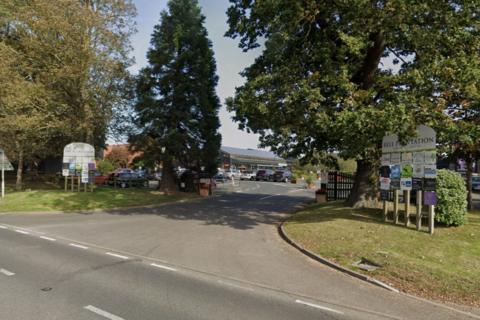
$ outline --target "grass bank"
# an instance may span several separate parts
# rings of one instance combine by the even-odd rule
[[[68,192],[58,189],[49,189],[30,190],[18,192],[8,191],[4,199],[0,199],[0,212],[61,211],[71,211],[101,209],[107,209],[123,207],[130,207],[148,205],[154,205],[176,200],[187,197],[193,197],[190,195],[165,195],[157,191],[145,189],[129,189],[97,188],[92,192],[84,192],[76,193]]]
[[[306,248],[341,265],[390,284],[403,291],[427,298],[480,307],[480,211],[469,213],[469,222],[466,226],[447,228],[437,227],[433,236],[400,226],[382,222],[380,210],[347,208],[340,203],[330,203],[323,205],[314,205],[293,215],[285,225],[285,230],[290,237]],[[364,258],[382,266],[374,271],[363,271],[351,265]]]

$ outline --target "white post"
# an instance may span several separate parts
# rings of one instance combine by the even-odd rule
[[[6,153],[2,152],[2,162],[1,179],[2,179],[1,184],[1,197],[3,198],[5,194],[5,179],[4,175],[5,167],[5,154]]]

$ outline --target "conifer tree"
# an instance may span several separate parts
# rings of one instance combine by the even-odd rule
[[[161,13],[160,24],[156,25],[151,40],[151,48],[148,53],[149,66],[140,71],[137,82],[137,102],[135,107],[137,115],[135,121],[138,133],[130,137],[135,149],[143,151],[150,159],[154,158],[162,162],[163,172],[161,188],[167,191],[175,190],[173,168],[176,164],[197,171],[203,170],[211,174],[215,174],[221,139],[218,130],[219,126],[218,111],[220,104],[215,90],[218,80],[212,46],[204,26],[205,19],[196,0],[173,0],[168,3],[168,10]]]

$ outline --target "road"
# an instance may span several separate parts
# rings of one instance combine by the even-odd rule
[[[219,189],[218,195],[209,199],[170,204],[155,208],[129,209],[87,214],[42,214],[28,215],[10,214],[0,215],[0,319],[111,319],[115,320],[128,319],[473,319],[475,316],[385,290],[333,270],[307,258],[284,242],[278,235],[275,228],[286,212],[314,198],[312,192],[289,184],[254,182],[237,182],[236,186],[226,184]]]

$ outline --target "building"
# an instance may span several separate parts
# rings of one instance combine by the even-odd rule
[[[268,169],[285,168],[290,164],[284,159],[269,151],[250,149],[243,149],[239,148],[222,146],[220,154],[220,167],[227,169],[231,168],[234,169],[253,171],[261,169]]]

